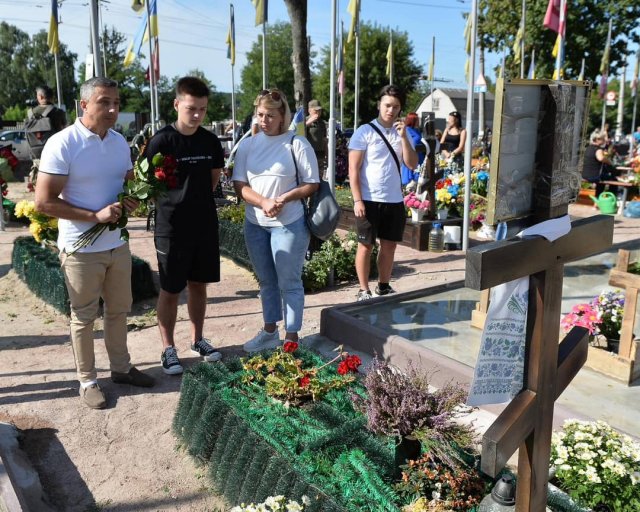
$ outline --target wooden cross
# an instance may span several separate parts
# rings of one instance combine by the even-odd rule
[[[495,479],[515,450],[519,448],[516,511],[544,512],[546,508],[549,464],[554,403],[586,361],[588,348],[588,330],[575,327],[558,345],[562,292],[563,271],[565,263],[602,252],[612,245],[614,217],[601,215],[574,221],[570,233],[552,242],[540,237],[506,240],[472,248],[467,252],[466,287],[481,290],[530,275],[529,306],[527,321],[524,386],[522,390],[507,406],[483,436],[481,470]],[[566,212],[566,208],[554,211],[555,216]]]

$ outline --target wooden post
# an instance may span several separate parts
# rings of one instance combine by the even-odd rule
[[[623,318],[618,355],[627,359],[634,359],[635,356],[632,352],[634,337],[635,318],[638,299],[638,293],[640,289],[640,275],[632,274],[628,272],[630,261],[630,251],[619,249],[618,258],[616,268],[611,271],[609,282],[610,285],[625,289],[625,301]]]
[[[574,328],[558,346],[564,264],[605,250],[611,245],[613,236],[613,216],[599,216],[573,221],[571,232],[552,243],[541,237],[501,241],[470,249],[467,254],[466,287],[481,290],[530,275],[529,306],[526,341],[524,388],[507,406],[483,436],[482,470],[493,477],[497,476],[513,453],[519,446],[518,479],[516,505],[518,511],[544,512],[546,507],[549,461],[554,405],[555,401],[586,361],[588,347],[588,332],[583,328]]]

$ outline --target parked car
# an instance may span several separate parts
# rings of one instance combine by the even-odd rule
[[[12,151],[19,161],[31,161],[31,155],[30,148],[26,139],[25,130],[6,130],[1,132],[0,133],[0,145],[8,145],[5,143],[10,143],[13,147]]]

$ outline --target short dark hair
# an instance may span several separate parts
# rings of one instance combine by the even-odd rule
[[[396,98],[399,100],[401,107],[404,107],[406,97],[404,91],[399,87],[395,85],[390,84],[385,86],[380,89],[378,96],[378,101],[380,101],[383,96],[391,96]]]
[[[197,77],[191,76],[187,76],[179,79],[176,84],[175,91],[177,97],[187,94],[199,98],[208,97],[210,93],[210,88],[204,81]]]
[[[36,93],[41,95],[47,100],[52,100],[53,98],[53,92],[52,88],[45,84],[41,85],[36,86]]]

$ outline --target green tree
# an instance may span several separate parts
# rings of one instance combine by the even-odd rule
[[[40,31],[31,38],[27,33],[12,25],[0,22],[0,59],[3,64],[3,71],[0,75],[0,102],[5,108],[16,105],[23,108],[26,101],[35,99],[35,87],[40,84],[47,84],[56,90],[56,85],[54,57],[49,51],[46,31]],[[63,96],[62,101],[68,108],[73,108],[77,87],[74,75],[75,63],[77,55],[68,51],[67,46],[61,42],[58,55],[59,67]]]
[[[294,75],[291,57],[293,53],[292,32],[290,23],[278,22],[268,26],[267,31],[267,46],[269,87],[276,87],[283,91],[286,96],[292,109],[294,108]],[[253,103],[257,94],[262,88],[262,35],[253,45],[247,54],[247,63],[241,71],[241,90],[238,95],[239,107],[239,120],[253,111]]]
[[[609,18],[613,20],[612,37],[612,44],[610,56],[610,76],[615,74],[632,52],[632,43],[640,43],[640,36],[636,30],[637,21],[640,16],[640,2],[633,0],[604,1],[600,0],[571,0],[567,10],[567,21],[564,69],[565,77],[575,79],[579,75],[583,57],[585,61],[585,79],[594,80],[600,74],[599,69],[606,42]],[[479,0],[478,33],[486,49],[496,53],[501,53],[505,47],[509,51],[506,60],[506,77],[519,77],[520,65],[515,63],[511,49],[520,23],[521,13],[521,0]],[[555,67],[555,59],[551,56],[557,33],[542,26],[548,2],[545,0],[527,1],[525,41],[525,57],[528,63],[532,49],[536,51],[536,78],[551,78]]]
[[[361,122],[367,122],[377,116],[377,96],[381,87],[390,82],[386,72],[387,60],[386,56],[389,44],[389,29],[361,22],[360,29],[360,101],[359,110]],[[393,31],[394,62],[394,83],[403,88],[409,97],[418,86],[422,70],[413,58],[414,50],[406,32]],[[345,126],[353,126],[354,87],[353,80],[355,69],[355,45],[351,44],[346,47],[344,62],[345,77],[344,111]],[[330,47],[326,46],[321,51],[321,60],[314,82],[314,95],[325,105],[329,105],[330,79]],[[414,108],[414,106],[407,104],[406,108]]]

